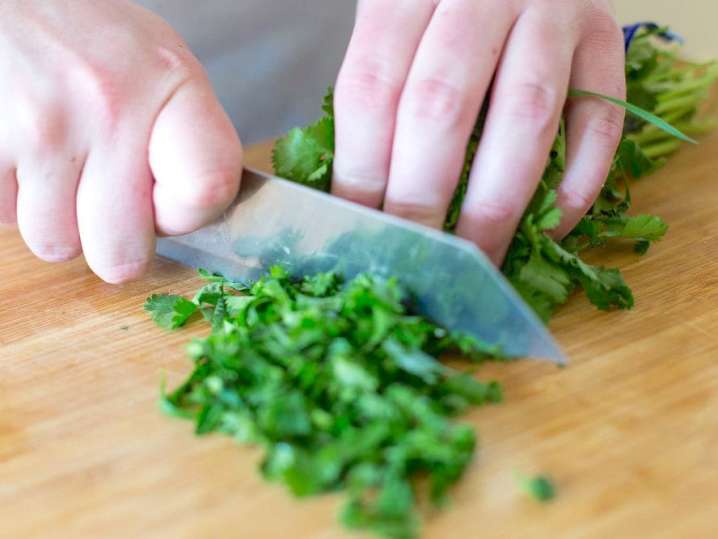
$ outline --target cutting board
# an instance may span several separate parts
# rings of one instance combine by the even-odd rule
[[[580,295],[572,299],[550,326],[572,360],[566,369],[531,361],[481,367],[479,377],[500,379],[505,388],[505,404],[476,410],[465,418],[479,432],[480,450],[464,479],[453,492],[450,508],[427,517],[426,538],[689,538],[718,537],[718,134],[680,153],[664,170],[634,186],[637,212],[656,212],[672,225],[667,239],[639,258],[624,244],[601,255],[603,263],[622,266],[637,298],[634,311],[599,313]],[[351,537],[334,522],[340,498],[332,496],[303,501],[292,500],[280,487],[262,482],[256,470],[260,452],[219,436],[195,438],[190,424],[162,416],[157,407],[160,380],[165,375],[173,386],[191,369],[184,350],[189,338],[207,333],[202,323],[173,334],[157,329],[141,310],[144,299],[154,292],[191,293],[201,284],[192,271],[158,259],[146,279],[120,288],[101,283],[80,261],[54,266],[33,259],[13,230],[0,234],[0,537],[309,539]],[[541,506],[518,492],[514,473],[546,473],[555,479],[559,494],[555,502]],[[250,165],[267,167],[267,145],[249,151]]]

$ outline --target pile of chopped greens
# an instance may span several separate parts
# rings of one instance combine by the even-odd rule
[[[478,362],[485,358],[486,346],[466,336],[455,335],[410,312],[409,296],[396,280],[363,274],[344,284],[334,273],[322,273],[296,281],[278,266],[250,287],[203,273],[208,282],[191,301],[179,296],[151,296],[144,307],[159,325],[174,330],[199,311],[214,328],[210,336],[189,345],[195,371],[178,389],[162,396],[162,407],[167,414],[195,421],[197,435],[218,431],[265,449],[261,470],[266,479],[282,482],[296,497],[341,490],[348,496],[340,517],[345,526],[370,530],[388,538],[411,538],[417,535],[419,521],[416,508],[419,476],[424,480],[432,503],[443,504],[449,487],[461,477],[473,455],[476,442],[472,427],[451,420],[471,406],[500,402],[503,393],[496,382],[481,383],[465,369],[451,368],[435,358],[445,352],[459,353]]]
[[[480,383],[467,368],[451,367],[437,359],[445,352],[457,352],[475,362],[497,355],[495,347],[435,326],[412,308],[410,293],[397,280],[364,273],[345,283],[337,273],[322,272],[295,279],[279,266],[253,284],[236,283],[201,271],[206,283],[192,300],[172,294],[149,297],[144,307],[161,327],[175,330],[201,314],[212,326],[210,336],[193,341],[188,349],[195,369],[184,383],[168,394],[163,387],[161,403],[166,414],[194,421],[197,435],[220,432],[263,449],[262,474],[269,480],[281,482],[297,497],[342,490],[347,495],[340,519],[349,528],[368,530],[388,538],[409,539],[418,536],[420,519],[417,503],[425,495],[437,505],[445,503],[448,489],[463,475],[477,445],[473,428],[454,419],[471,407],[501,401],[501,388],[496,382]],[[546,234],[560,222],[556,190],[565,173],[566,132],[562,123],[540,186],[523,218],[502,269],[512,284],[545,321],[579,287],[601,309],[633,307],[634,299],[619,270],[588,265],[580,254],[618,239],[634,242],[636,252],[642,254],[668,230],[661,218],[649,215],[630,216],[631,199],[628,182],[654,171],[681,143],[669,122],[688,135],[698,135],[714,126],[698,116],[718,73],[718,63],[699,66],[682,61],[660,42],[676,38],[665,29],[643,24],[626,29],[628,100],[662,119],[641,113],[627,120],[624,134],[602,193],[589,213],[563,241],[557,243]],[[319,189],[330,189],[334,148],[334,124],[331,94],[324,102],[324,118],[306,128],[294,129],[277,142],[273,156],[276,174]],[[450,232],[455,226],[484,123],[482,112],[468,144],[464,168],[445,224]],[[526,492],[541,502],[555,496],[554,484],[543,475],[521,481]],[[586,99],[590,92],[573,91],[571,95]]]
[[[541,183],[517,231],[502,268],[503,273],[543,320],[547,321],[559,306],[565,303],[575,289],[582,288],[595,306],[604,310],[613,308],[628,309],[634,305],[633,295],[618,269],[608,269],[588,264],[581,257],[581,252],[618,240],[634,242],[636,253],[645,254],[651,244],[664,236],[668,227],[657,215],[629,215],[631,200],[628,180],[640,178],[656,170],[688,138],[681,134],[697,135],[714,128],[714,122],[700,117],[701,108],[718,76],[718,63],[699,65],[689,63],[678,57],[675,46],[666,46],[665,42],[675,40],[677,36],[653,24],[639,24],[625,29],[627,51],[626,68],[629,104],[623,104],[632,114],[627,117],[623,137],[601,194],[589,212],[562,242],[555,241],[546,233],[558,225],[561,215],[556,206],[556,190],[564,176],[566,161],[566,134],[563,124],[557,136]],[[324,117],[308,127],[294,129],[275,143],[273,162],[276,174],[314,188],[328,190],[331,185],[334,139],[332,97],[330,92],[323,105]],[[482,110],[468,143],[463,170],[445,221],[445,227],[449,232],[456,226],[474,158],[480,141],[485,114]],[[572,99],[595,98],[596,94],[573,90]],[[652,113],[653,119],[640,110]]]

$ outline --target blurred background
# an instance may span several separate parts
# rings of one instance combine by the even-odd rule
[[[614,0],[619,19],[623,24],[647,20],[654,21],[660,24],[669,24],[676,31],[687,39],[686,52],[697,59],[701,59],[718,55],[718,34],[715,29],[718,21],[718,0]]]

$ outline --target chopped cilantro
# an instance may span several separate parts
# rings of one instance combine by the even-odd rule
[[[144,307],[145,311],[149,313],[153,320],[161,327],[165,329],[172,330],[176,329],[184,325],[197,309],[197,305],[183,297],[174,295],[153,295],[146,300]]]
[[[548,502],[554,499],[556,495],[556,488],[552,480],[546,476],[542,475],[538,475],[529,478],[518,476],[519,483],[523,491],[537,501],[544,503]]]
[[[483,383],[468,373],[440,362],[439,356],[452,350],[480,362],[497,348],[462,335],[454,334],[407,310],[409,295],[397,281],[364,274],[345,284],[335,273],[322,273],[296,280],[279,266],[250,286],[238,285],[204,273],[207,282],[191,301],[174,296],[154,296],[148,300],[149,311],[162,327],[176,327],[198,308],[213,327],[209,337],[193,341],[189,348],[195,371],[175,391],[162,390],[161,409],[170,416],[193,420],[198,436],[220,431],[241,442],[260,445],[265,450],[260,472],[269,480],[282,483],[296,497],[344,490],[347,500],[340,519],[348,527],[372,531],[390,539],[416,538],[421,523],[417,503],[425,484],[428,496],[437,506],[445,502],[449,488],[460,479],[474,454],[476,443],[473,429],[453,419],[473,406],[502,402],[501,387],[495,382]]]

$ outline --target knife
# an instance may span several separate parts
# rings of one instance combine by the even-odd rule
[[[504,277],[475,245],[458,237],[417,224],[257,171],[245,169],[239,196],[219,220],[191,234],[158,240],[157,251],[159,255],[192,267],[219,273],[232,280],[249,281],[257,279],[272,265],[282,265],[293,275],[299,276],[332,270],[348,279],[362,272],[397,277],[411,293],[413,302],[421,314],[450,330],[463,332],[491,344],[498,344],[508,356],[546,359],[562,365],[566,362],[564,354],[533,311],[527,306]]]

